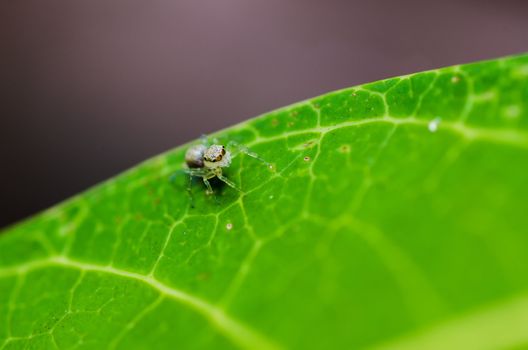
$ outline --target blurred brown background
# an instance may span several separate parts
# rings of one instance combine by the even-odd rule
[[[0,228],[54,204],[147,158],[199,136],[287,104],[333,90],[392,76],[454,64],[523,52],[528,49],[528,1],[479,1],[475,0],[423,1],[383,1],[203,0],[105,1],[28,0],[0,2],[0,160]]]

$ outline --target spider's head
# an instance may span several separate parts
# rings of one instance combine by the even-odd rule
[[[204,153],[203,160],[204,158],[204,163],[205,167],[212,169],[222,167],[228,167],[231,163],[231,155],[229,151],[226,151],[225,147],[221,145],[210,145]]]

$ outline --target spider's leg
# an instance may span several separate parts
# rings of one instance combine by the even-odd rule
[[[252,151],[247,147],[243,145],[241,145],[234,141],[230,141],[227,146],[227,147],[232,149],[235,151],[231,154],[233,158],[237,156],[240,153],[242,153],[258,160],[262,162],[268,166],[272,165],[262,158],[256,153]]]
[[[191,168],[189,169],[185,169],[186,173],[190,174],[189,175],[189,180],[187,190],[191,199],[191,207],[195,208],[194,207],[194,198],[192,192],[192,183],[193,177],[201,177],[208,190],[208,191],[212,192],[211,186],[210,185],[205,176],[206,172],[202,169],[196,168]]]
[[[175,181],[176,177],[181,174],[184,173],[188,175],[188,180],[186,189],[190,199],[190,204],[193,209],[194,207],[194,199],[192,191],[192,184],[193,176],[199,176],[195,173],[194,169],[184,168],[186,169],[181,169],[173,174],[170,178],[171,182]]]
[[[214,199],[216,204],[219,205],[220,203],[212,188],[208,179],[206,178],[208,177],[203,176],[202,179],[204,183],[207,188],[207,189],[206,193],[213,196]]]
[[[169,182],[172,184],[176,181],[177,177],[183,174],[187,174],[187,169],[180,169],[172,173],[169,177]]]
[[[190,204],[191,208],[194,208],[194,199],[192,191],[192,183],[193,177],[189,172],[187,190],[190,200]]]
[[[209,142],[209,138],[206,134],[202,134],[200,137],[201,142],[204,146],[208,147],[213,144],[220,144],[218,138],[216,138],[216,137],[211,140],[213,142]]]
[[[235,189],[240,192],[242,192],[242,190],[233,182],[226,177],[221,174],[217,174],[218,179],[219,179],[231,187]]]
[[[200,137],[200,142],[201,140],[202,145],[207,146],[209,146],[209,142],[208,137],[206,134],[202,134]]]
[[[206,177],[202,177],[202,179],[207,189],[207,194],[213,194],[214,196],[214,192],[212,188],[210,183]]]

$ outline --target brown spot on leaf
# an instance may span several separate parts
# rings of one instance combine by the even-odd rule
[[[342,153],[349,153],[350,151],[350,146],[348,145],[342,145],[341,147],[340,145],[339,151]]]
[[[314,141],[311,141],[307,142],[304,144],[303,145],[304,148],[311,148],[315,143]]]

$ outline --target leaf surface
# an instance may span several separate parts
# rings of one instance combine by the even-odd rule
[[[199,180],[193,187],[194,207],[186,191],[187,179],[181,176],[171,183],[169,176],[181,168],[187,145],[156,157],[33,218],[8,229],[0,235],[0,349],[43,348],[194,349],[365,348],[392,349],[478,349],[511,347],[528,345],[528,210],[528,56],[524,55],[409,75],[333,92],[261,116],[213,135],[223,144],[234,141],[247,146],[273,165],[269,167],[242,153],[224,173],[242,189],[242,193],[215,182],[216,199],[207,195]]]

